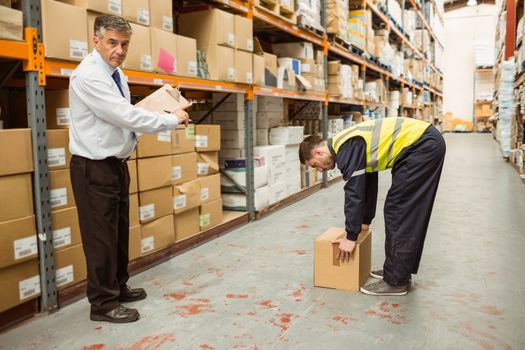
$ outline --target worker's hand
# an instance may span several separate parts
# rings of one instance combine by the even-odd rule
[[[369,231],[370,226],[365,224],[362,224],[361,232],[362,230],[362,232]]]
[[[185,110],[190,107],[191,107],[192,103],[187,104],[179,107],[175,110],[170,113],[173,114],[177,117],[178,121],[178,124],[183,124],[187,127],[189,125],[190,119],[188,114]]]
[[[355,249],[356,243],[357,242],[349,240],[346,238],[342,238],[334,241],[332,241],[332,243],[337,244],[339,244],[339,252],[337,256],[337,259],[343,262],[348,262],[350,259],[351,255]]]

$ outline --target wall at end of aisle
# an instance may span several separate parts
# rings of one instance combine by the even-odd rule
[[[453,118],[457,118],[471,123],[473,119],[473,105],[474,81],[476,42],[489,42],[490,47],[494,47],[497,18],[497,9],[495,5],[482,4],[477,6],[465,7],[445,13],[444,72],[444,104],[443,108],[444,114],[452,113]]]

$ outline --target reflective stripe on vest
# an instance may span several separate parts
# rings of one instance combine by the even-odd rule
[[[344,130],[335,135],[332,139],[332,148],[336,154],[345,142],[354,137],[362,137],[366,143],[366,150],[367,172],[374,172],[384,170],[392,166],[395,159],[402,149],[409,146],[418,140],[430,124],[423,121],[410,118],[383,118],[381,119],[366,121]]]

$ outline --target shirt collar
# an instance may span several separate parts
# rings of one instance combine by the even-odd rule
[[[327,145],[330,152],[333,157],[335,158],[336,154],[334,149],[333,148],[332,142],[332,138],[328,138],[330,139],[327,139]]]
[[[118,70],[118,67],[116,68],[113,67],[104,60],[100,54],[96,49],[93,49],[92,55],[100,66],[111,76],[112,76],[114,72]]]

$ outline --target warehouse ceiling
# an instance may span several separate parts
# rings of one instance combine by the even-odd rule
[[[468,5],[467,4],[468,0],[444,0],[444,8],[445,12],[446,12],[461,8]],[[495,4],[495,0],[477,0],[477,5],[482,4]]]

